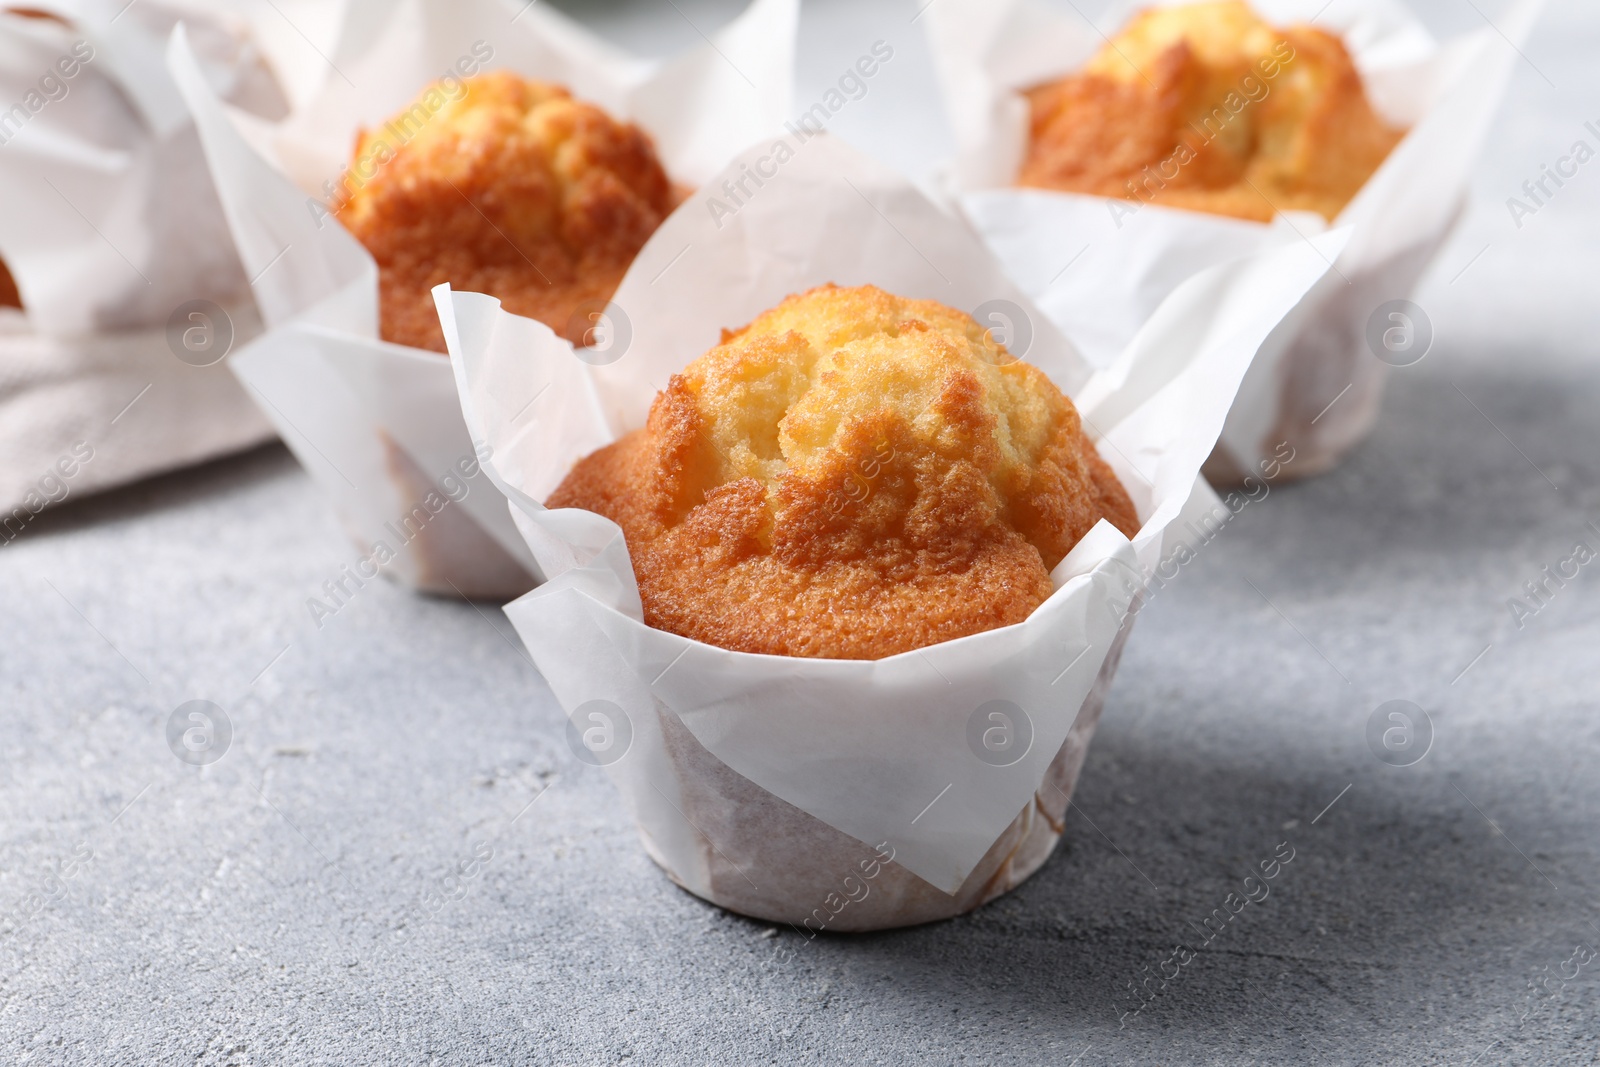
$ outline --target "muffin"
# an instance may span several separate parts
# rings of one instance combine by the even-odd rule
[[[617,522],[625,536],[648,625],[727,649],[775,655],[874,659],[1022,621],[1051,594],[1050,571],[1101,517],[1131,536],[1139,525],[1129,496],[1085,435],[1076,407],[1038,369],[1016,360],[970,316],[935,302],[900,298],[871,286],[840,288],[829,285],[787,299],[689,364],[657,395],[645,426],[581,460],[547,501],[550,508],[584,508]]]
[[[1018,184],[1148,202],[1267,222],[1279,211],[1314,211],[1332,221],[1378,167],[1405,133],[1386,124],[1372,108],[1349,53],[1338,38],[1305,24],[1278,29],[1261,20],[1243,0],[1221,0],[1142,11],[1079,72],[1027,92],[1031,113],[1030,140]]]
[[[22,305],[18,288],[13,276],[4,262],[0,260],[0,307],[11,307],[20,309]]]
[[[497,296],[509,311],[537,319],[578,345],[591,325],[585,309],[598,310],[610,299],[632,259],[675,204],[675,193],[648,135],[633,124],[616,121],[597,107],[573,99],[566,88],[495,71],[473,78],[436,82],[380,129],[362,131],[343,185],[354,190],[336,206],[335,215],[371,252],[379,269],[380,335],[388,341],[442,352],[446,349],[430,291],[438,283]]]

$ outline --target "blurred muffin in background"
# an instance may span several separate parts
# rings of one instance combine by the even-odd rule
[[[1277,29],[1259,18],[1243,0],[1215,0],[1140,12],[1077,73],[1028,91],[1032,131],[1018,184],[1129,199],[1262,221],[1283,210],[1315,211],[1331,221],[1355,195],[1405,133],[1386,124],[1372,108],[1348,51],[1338,38],[1306,24]]]
[[[0,260],[0,307],[12,307],[21,309],[22,305],[18,288],[14,278],[4,262]]]
[[[597,107],[573,99],[565,88],[504,72],[493,72],[463,80],[447,79],[425,88],[415,103],[379,128],[361,133],[345,183],[355,189],[336,209],[337,218],[371,251],[380,272],[380,334],[387,341],[443,352],[446,348],[430,290],[440,283],[497,296],[510,312],[537,319],[580,346],[590,323],[581,310],[602,307],[611,297],[636,253],[675,205],[675,194],[648,135],[635,125],[617,121]]]

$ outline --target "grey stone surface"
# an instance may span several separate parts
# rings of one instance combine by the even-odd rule
[[[1379,429],[1342,470],[1251,504],[1145,611],[1137,623],[1056,857],[1018,892],[966,918],[909,931],[809,941],[711,908],[673,887],[647,858],[605,777],[565,749],[561,714],[495,608],[423,598],[374,582],[318,629],[304,603],[355,554],[303,473],[276,447],[49,511],[0,553],[0,1062],[73,1064],[528,1063],[1589,1063],[1597,1057],[1596,960],[1561,984],[1576,945],[1600,948],[1596,690],[1600,589],[1590,566],[1518,628],[1506,602],[1581,540],[1600,546],[1600,392],[1594,293],[1600,164],[1591,164],[1519,232],[1503,201],[1599,119],[1593,9],[1553,2],[1528,49],[1479,176],[1475,209],[1418,297],[1439,330],[1429,358],[1394,375]],[[931,87],[910,4],[859,10],[838,3],[806,10],[801,95],[877,36],[900,34],[904,71],[840,121],[867,147],[897,108],[920,108],[880,141],[891,161],[922,174],[939,150]],[[1139,1015],[1125,1019],[1127,986],[1151,974],[1285,840],[1294,860]],[[1372,710],[1397,697],[1427,708],[1436,736],[1424,760],[1403,769],[1379,763],[1365,741]],[[187,766],[167,747],[168,716],[190,699],[214,700],[232,721],[231,747],[210,766]],[[604,4],[591,17],[624,40],[677,17]],[[1472,6],[1440,1],[1428,13],[1441,32],[1477,24]],[[1560,993],[1530,1000],[1530,980],[1547,978]],[[685,6],[708,27],[722,8]]]

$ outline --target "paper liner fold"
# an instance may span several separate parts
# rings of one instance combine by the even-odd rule
[[[1066,812],[1129,630],[1122,629],[1066,737],[1050,763],[1037,790],[953,893],[945,893],[894,860],[895,848],[887,839],[869,846],[771,794],[716,759],[665,705],[658,705],[663,744],[679,793],[657,820],[678,818],[671,839],[692,841],[698,863],[673,865],[671,849],[657,845],[650,829],[641,824],[641,838],[649,854],[683,888],[741,914],[790,925],[810,937],[819,932],[856,932],[929,922],[964,913],[1016,888],[1043,865],[1064,833]]]
[[[1462,211],[1471,167],[1542,0],[1517,0],[1488,27],[1438,45],[1405,7],[1390,0],[1358,0],[1331,6],[1319,0],[1251,0],[1262,16],[1277,25],[1311,21],[1346,40],[1378,112],[1410,132],[1333,224],[1351,229],[1351,239],[1330,274],[1263,346],[1235,401],[1207,473],[1231,481],[1260,472],[1285,442],[1295,453],[1283,476],[1302,476],[1328,469],[1366,436],[1376,416],[1387,369],[1365,340],[1368,321],[1386,302],[1408,298]],[[1165,297],[1193,272],[1234,257],[1306,239],[1326,228],[1322,217],[1296,212],[1266,224],[1144,204],[1013,186],[1025,153],[1029,110],[1020,90],[1071,73],[1104,45],[1100,30],[1075,13],[1058,13],[1029,0],[940,0],[923,19],[954,128],[957,150],[948,178],[964,213],[1040,307],[1100,366],[1117,354]],[[1098,22],[1114,30],[1136,10],[1185,0],[1122,3]]]
[[[180,17],[189,20],[201,74],[211,89],[239,109],[276,117],[284,107],[277,80],[261,59],[247,25],[224,12],[150,0],[134,8],[95,0],[41,0],[0,14],[0,220],[0,257],[15,280],[24,310],[0,310],[0,506],[11,539],[22,522],[49,504],[211,458],[269,440],[273,431],[224,368],[194,365],[178,356],[167,334],[169,319],[190,301],[207,301],[209,317],[226,316],[230,324],[212,324],[242,344],[261,329],[192,124],[161,62],[167,33]],[[74,448],[94,450],[93,460],[80,465],[71,459]]]
[[[0,12],[0,100],[20,102],[0,125],[0,199],[12,207],[0,216],[0,250],[18,285],[31,326],[40,333],[61,337],[162,326],[177,306],[199,298],[229,306],[248,294],[248,287],[190,119],[161,63],[167,34],[181,17],[188,20],[200,75],[210,90],[240,109],[277,118],[285,107],[276,82],[255,49],[246,26],[219,10],[204,14],[171,3],[149,0],[119,17],[119,4],[46,0],[26,7],[53,15],[49,19]],[[40,88],[44,78],[54,79],[58,99],[43,98]],[[30,112],[29,97],[42,106]]]
[[[33,331],[19,312],[0,312],[0,533],[0,544],[13,540],[47,506],[238,451],[271,439],[274,432],[225,366],[193,367],[174,358],[164,328],[55,338]],[[260,328],[249,305],[231,311],[235,329],[246,336]],[[74,460],[86,447],[94,454],[87,463]]]
[[[507,313],[489,296],[435,290],[470,435],[492,453],[484,468],[506,494],[548,582],[505,608],[556,698],[573,718],[572,739],[588,730],[608,756],[600,760],[630,803],[653,856],[686,888],[731,908],[770,918],[804,916],[823,903],[811,898],[837,870],[879,845],[893,852],[872,902],[832,928],[876,928],[953,914],[1013,885],[1048,855],[1062,812],[1046,781],[1069,793],[1119,649],[1130,605],[1188,508],[1217,505],[1197,475],[1250,358],[1277,322],[1325,272],[1345,237],[1335,233],[1203,274],[1179,287],[1111,369],[1097,376],[1009,279],[968,228],[895,175],[825,135],[761,143],[741,154],[724,173],[761,172],[764,183],[727,213],[716,180],[671,216],[637,258],[609,310],[632,322],[632,345],[610,366],[587,366],[542,325]],[[580,456],[642,424],[656,389],[721,336],[790,295],[823,283],[866,284],[972,311],[1000,300],[1016,323],[1031,324],[1025,356],[1076,397],[1103,454],[1133,495],[1143,527],[1131,540],[1103,521],[1086,535],[1051,575],[1056,592],[1023,623],[870,662],[737,654],[645,626],[626,544],[614,523],[579,509],[549,511],[539,505]],[[992,752],[983,716],[991,706],[1010,709]]]
[[[542,5],[519,9],[490,0],[406,0],[399,4],[349,0],[321,88],[285,122],[273,128],[249,121],[224,107],[203,77],[184,35],[176,34],[167,55],[174,79],[195,120],[230,230],[241,251],[268,331],[229,362],[333,504],[362,552],[388,557],[384,573],[423,591],[506,600],[530,588],[540,571],[493,486],[478,473],[447,361],[440,355],[379,340],[376,266],[364,247],[329,215],[326,182],[337,187],[359,128],[377,127],[461,60],[557,82],[652,134],[669,175],[678,183],[701,181],[758,134],[780,125],[788,105],[797,0],[758,0],[703,45],[663,64],[628,56]],[[451,471],[469,486],[466,495],[435,512],[429,505],[460,491],[445,482]],[[419,507],[429,514],[429,522],[401,523]]]

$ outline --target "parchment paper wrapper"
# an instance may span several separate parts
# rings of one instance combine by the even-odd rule
[[[999,268],[968,228],[898,177],[821,134],[776,163],[771,142],[746,151],[726,172],[758,171],[767,180],[730,216],[702,194],[679,207],[640,254],[614,300],[633,322],[633,346],[609,367],[583,364],[547,329],[482,295],[435,290],[472,438],[493,447],[486,469],[513,502],[513,512],[549,581],[505,608],[570,720],[574,751],[603,763],[634,811],[649,852],[684,888],[730,909],[808,929],[861,930],[921,922],[956,914],[1016,885],[1049,855],[1113,671],[1126,611],[1193,495],[1198,508],[1217,504],[1197,475],[1250,358],[1264,337],[1325,271],[1344,235],[1324,235],[1198,275],[1176,289],[1111,368],[1096,374]],[[802,659],[734,653],[646,627],[626,546],[618,526],[582,509],[546,510],[539,504],[582,455],[643,424],[651,399],[672,373],[786,295],[826,282],[875,285],[969,310],[999,299],[1034,328],[1024,355],[1078,400],[1085,422],[1105,435],[1099,449],[1130,491],[1144,526],[1132,541],[1102,521],[1051,574],[1057,591],[1026,622],[876,661]],[[992,701],[1009,701],[1008,767],[992,765],[968,740]]]
[[[1494,18],[1496,26],[1438,45],[1404,6],[1384,0],[1251,0],[1256,10],[1277,26],[1312,20],[1347,42],[1378,113],[1410,132],[1334,223],[1352,230],[1349,243],[1332,271],[1264,344],[1239,393],[1206,473],[1222,483],[1262,474],[1285,442],[1295,453],[1283,476],[1304,476],[1328,469],[1366,436],[1376,417],[1388,368],[1367,342],[1368,322],[1385,302],[1407,298],[1462,211],[1470,170],[1541,0],[1522,0]],[[1303,212],[1280,214],[1271,225],[1145,204],[1130,214],[1130,201],[1014,187],[1027,145],[1029,112],[1021,90],[1070,74],[1103,46],[1105,38],[1081,16],[1026,0],[939,0],[923,17],[954,129],[958,151],[949,175],[963,210],[1017,281],[1098,366],[1112,358],[1172,289],[1195,271],[1242,254],[1304,240],[1327,227],[1321,216]],[[1137,10],[1183,0],[1124,3],[1098,22],[1111,33]]]
[[[540,4],[522,8],[486,0],[410,0],[397,4],[352,0],[321,92],[282,126],[270,129],[228,113],[203,82],[181,37],[175,39],[168,60],[194,115],[230,226],[249,270],[268,331],[229,360],[303,464],[329,495],[355,541],[393,577],[420,590],[505,600],[531,587],[538,566],[508,517],[505,501],[480,472],[463,424],[448,363],[440,354],[379,341],[376,266],[364,247],[326,213],[324,182],[338,182],[361,127],[377,128],[462,59],[481,59],[479,70],[504,69],[566,85],[574,94],[648,130],[673,181],[696,186],[751,140],[782,122],[789,100],[797,0],[758,0],[703,46],[664,64],[624,55]]]
[[[24,6],[51,18],[0,13],[0,236],[0,254],[17,283],[24,310],[0,309],[0,511],[21,522],[51,502],[234,451],[270,438],[273,430],[224,368],[189,365],[173,353],[165,329],[171,315],[189,301],[209,301],[232,321],[208,336],[244,338],[260,329],[246,280],[203,159],[193,124],[161,61],[167,34],[179,17],[189,19],[203,74],[213,91],[237,106],[264,116],[281,116],[284,103],[274,76],[261,61],[244,24],[221,14],[153,0],[136,4],[32,0]],[[70,458],[87,447],[94,458],[81,466]]]

